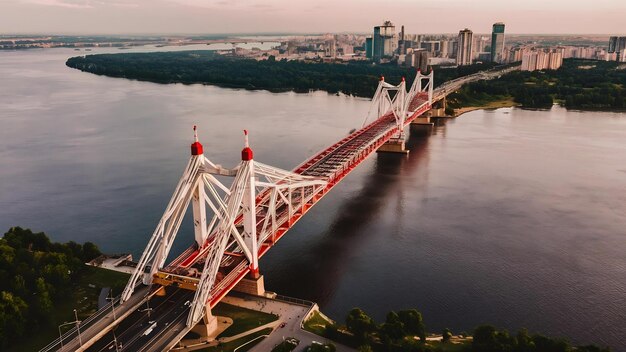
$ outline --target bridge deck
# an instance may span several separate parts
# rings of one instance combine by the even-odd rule
[[[305,193],[292,199],[294,204],[302,204],[289,213],[287,204],[282,203],[277,206],[277,212],[276,216],[278,225],[276,231],[263,238],[263,242],[259,249],[259,257],[263,256],[307,211],[351,171],[383,144],[399,132],[393,114],[388,113],[318,153],[294,169],[293,173],[323,178],[329,182],[326,188],[319,194],[308,202],[303,204],[299,203],[299,198],[310,195]],[[250,272],[241,253],[237,251],[234,240],[229,245],[222,267],[227,268],[211,290],[210,301],[211,308],[218,303],[237,283]],[[200,272],[207,251],[215,239],[213,234],[200,249],[195,245],[188,249],[161,272],[186,277],[190,267]],[[261,191],[257,198],[257,229],[260,234],[263,225],[263,221],[269,201],[269,192]],[[422,95],[415,98],[412,104],[416,109],[405,119],[405,126],[419,116],[430,109],[427,98]],[[198,282],[198,277],[188,277],[191,285]],[[241,216],[237,219],[236,224],[241,224],[242,220]]]

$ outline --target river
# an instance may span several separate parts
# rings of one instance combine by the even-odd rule
[[[547,112],[507,108],[491,111],[477,110],[436,127],[431,137],[412,136],[408,141],[409,157],[381,154],[369,158],[312,209],[260,263],[269,290],[318,302],[330,316],[342,322],[349,308],[360,306],[380,322],[388,311],[415,307],[422,312],[429,331],[438,332],[446,326],[456,332],[467,331],[484,322],[514,330],[523,327],[552,336],[564,336],[578,343],[598,343],[625,352],[623,338],[626,329],[626,114],[603,112],[575,112],[556,107]],[[229,167],[238,163],[243,129],[248,129],[256,160],[288,170],[360,125],[369,107],[367,100],[318,92],[308,94],[274,93],[193,85],[164,85],[97,76],[65,67],[66,58],[86,53],[68,49],[0,52],[0,230],[17,225],[48,233],[55,241],[92,241],[107,253],[131,252],[138,257],[166,205],[188,159],[193,124],[197,124],[207,158]],[[187,220],[173,249],[181,251],[193,241],[192,225]],[[153,48],[134,48],[123,52],[157,50]],[[110,49],[93,49],[92,53],[121,51]]]

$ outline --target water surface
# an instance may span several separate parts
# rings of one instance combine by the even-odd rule
[[[575,112],[556,107],[550,111],[500,110],[471,112],[436,128],[429,138],[414,136],[409,139],[410,156],[376,155],[368,159],[307,214],[261,262],[267,289],[319,302],[324,312],[341,321],[349,309],[359,305],[381,322],[388,310],[416,307],[423,312],[429,330],[469,331],[479,323],[489,323],[515,330],[523,326],[543,334],[566,336],[580,343],[610,344],[616,351],[624,351],[622,337],[626,330],[626,114]],[[139,255],[158,220],[188,159],[192,125],[198,123],[207,158],[229,167],[237,163],[242,143],[241,129],[249,129],[256,160],[288,170],[359,125],[369,106],[366,100],[320,93],[303,94],[237,90],[198,85],[163,85],[97,76],[64,67],[65,59],[80,53],[67,49],[0,52],[0,230],[17,225],[48,233],[56,241],[93,241],[108,253],[129,252]],[[173,251],[184,249],[193,239],[191,223],[185,223]],[[92,52],[118,52],[114,49],[96,49]],[[152,48],[136,48],[129,51],[156,50]]]

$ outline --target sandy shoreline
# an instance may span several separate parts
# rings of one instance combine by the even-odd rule
[[[494,102],[481,106],[473,106],[465,107],[457,109],[454,109],[454,117],[458,117],[465,113],[477,110],[490,109],[495,109],[507,107],[512,107],[520,105],[511,99],[506,100],[498,101]]]

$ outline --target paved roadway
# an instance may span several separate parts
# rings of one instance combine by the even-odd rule
[[[279,323],[285,323],[284,327],[278,327],[266,338],[249,350],[251,352],[264,352],[271,351],[274,347],[285,339],[291,337],[297,338],[300,342],[294,351],[298,352],[302,351],[314,341],[322,343],[334,343],[338,352],[354,352],[355,350],[322,337],[301,329],[301,325],[304,317],[311,308],[310,306],[301,304],[246,295],[242,296],[228,296],[223,299],[222,302],[243,307],[254,310],[279,315]]]
[[[120,305],[116,303],[114,312],[110,305],[98,311],[91,316],[81,322],[79,326],[80,332],[80,342],[78,336],[78,330],[74,328],[64,334],[62,342],[58,339],[54,341],[47,346],[41,349],[40,352],[57,351],[75,351],[79,350],[81,345],[86,343],[90,340],[93,339],[102,332],[110,328],[113,323],[127,312],[132,309],[143,301],[149,293],[149,288],[144,286],[139,286],[130,300]]]
[[[452,80],[444,83],[435,89],[433,93],[433,103],[441,99],[445,96],[459,89],[464,85],[475,81],[496,79],[505,74],[520,69],[522,65],[515,65],[507,68],[497,68],[485,71],[481,71],[477,73]]]
[[[107,334],[86,351],[93,352],[115,351],[115,340],[118,345],[118,351],[131,351],[135,352],[146,351],[163,351],[167,349],[174,339],[184,328],[189,309],[187,302],[192,300],[194,292],[186,290],[170,287],[167,295],[163,297],[155,296],[149,300],[149,304],[144,304],[132,314],[112,332]]]

